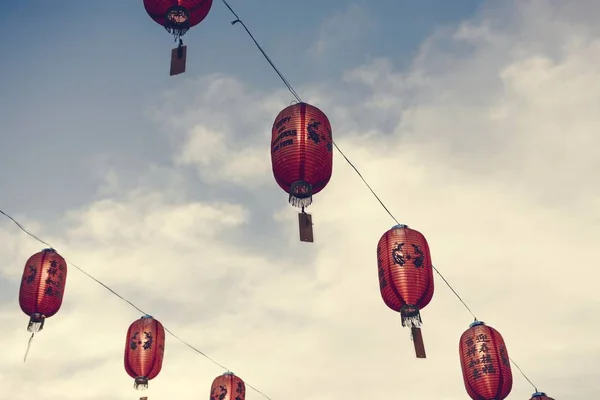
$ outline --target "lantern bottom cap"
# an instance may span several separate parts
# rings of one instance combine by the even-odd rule
[[[418,307],[411,305],[404,305],[400,310],[402,321],[402,325],[405,327],[420,327],[422,323],[422,320],[420,315],[420,311]]]
[[[41,313],[34,313],[30,315],[30,319],[28,324],[27,331],[34,333],[41,331],[43,328],[46,317]]]
[[[290,187],[289,194],[289,203],[296,207],[304,208],[309,206],[312,202],[312,195],[313,193],[312,186],[310,183],[303,181],[298,181],[293,183]]]
[[[136,377],[134,381],[134,388],[137,390],[144,390],[148,388],[148,378],[144,377]]]

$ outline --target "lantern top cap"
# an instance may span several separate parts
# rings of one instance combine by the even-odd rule
[[[225,376],[234,375],[235,375],[233,372],[229,371],[226,372],[222,374]]]
[[[392,229],[397,229],[408,228],[408,226],[404,224],[397,224],[393,226]]]
[[[482,321],[475,321],[469,325],[469,329],[470,328],[475,326],[484,325],[486,324]]]
[[[153,317],[151,315],[147,314],[145,314],[145,315],[140,318],[142,319],[146,319],[148,318],[153,319]]]
[[[546,393],[542,392],[536,392],[534,393],[533,393],[532,397],[536,397],[547,396]]]
[[[48,248],[46,248],[42,249],[42,252],[56,252],[56,250],[50,247]]]

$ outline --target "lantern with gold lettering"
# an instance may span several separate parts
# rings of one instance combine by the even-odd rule
[[[513,381],[510,361],[504,341],[500,333],[493,328],[480,321],[475,321],[470,326],[461,336],[459,343],[459,354],[464,383],[468,394],[473,400],[503,400],[511,393]]]
[[[211,386],[210,400],[245,400],[245,394],[246,390],[244,381],[240,378],[231,372],[227,372],[222,375],[215,378]]]
[[[546,393],[542,392],[537,392],[533,394],[531,399],[529,400],[554,400],[554,399],[547,396]]]
[[[309,104],[301,102],[288,106],[277,115],[272,128],[271,151],[272,170],[276,181],[281,188],[289,194],[289,202],[303,211],[299,213],[300,233],[300,241],[313,242],[312,223],[312,217],[304,211],[312,202],[312,196],[318,193],[326,187],[332,175],[333,161],[333,142],[331,125],[326,115],[318,108]]]
[[[124,364],[126,372],[134,379],[134,389],[143,390],[148,387],[148,381],[156,377],[161,372],[163,360],[165,341],[165,332],[161,323],[149,315],[145,315],[131,324],[127,332],[124,356]]]
[[[434,283],[432,262],[428,242],[421,233],[404,225],[397,225],[383,234],[379,241],[377,248],[377,257],[380,292],[384,302],[391,309],[401,314],[402,325],[410,327],[417,358],[426,358],[426,355],[420,328],[422,322],[419,311],[429,304],[434,294]]]
[[[42,330],[44,325],[45,319],[53,316],[60,310],[62,303],[65,289],[67,274],[67,264],[63,257],[58,254],[54,249],[48,248],[41,251],[33,255],[27,260],[22,277],[19,294],[19,303],[22,311],[30,317],[29,323],[27,329],[30,332],[35,333]]]
[[[143,1],[146,12],[153,20],[163,27],[179,41],[179,46],[172,50],[170,75],[176,75],[185,72],[187,47],[183,45],[182,36],[192,27],[203,21],[207,16],[212,6],[213,0],[145,0]]]

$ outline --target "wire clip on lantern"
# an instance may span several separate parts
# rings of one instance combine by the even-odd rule
[[[480,321],[474,321],[470,326],[461,336],[459,343],[459,354],[464,383],[468,395],[474,400],[503,400],[511,393],[513,381],[509,357],[506,346],[500,333],[493,328]]]
[[[211,386],[210,400],[245,400],[246,388],[243,380],[231,372],[227,372],[222,375],[215,378]]]
[[[289,194],[289,202],[302,210],[299,214],[299,222],[300,240],[306,242],[313,242],[312,217],[304,211],[312,202],[312,196],[318,193],[326,187],[332,175],[333,161],[333,142],[331,125],[326,115],[316,107],[306,103],[300,102],[287,107],[278,114],[272,128],[271,151],[271,158],[274,177],[279,186]]]
[[[417,358],[426,358],[426,354],[420,327],[422,323],[420,310],[429,304],[434,294],[434,284],[432,262],[428,243],[424,236],[419,232],[404,225],[396,225],[382,235],[377,245],[377,257],[380,292],[383,300],[389,308],[401,314],[402,325],[410,328]]]
[[[532,398],[529,400],[555,400],[552,398],[547,396],[546,393],[542,392],[537,392],[532,394]]]
[[[165,331],[161,323],[150,315],[145,315],[132,323],[128,329],[125,346],[124,359],[124,364],[126,372],[134,379],[134,388],[138,390],[143,390],[148,388],[148,382],[156,377],[161,372],[165,346]]]
[[[30,317],[27,329],[31,333],[24,359],[26,360],[34,334],[43,330],[45,319],[53,316],[61,309],[65,289],[67,274],[67,263],[53,248],[47,248],[33,255],[27,260],[22,277],[19,294],[19,303],[23,312]]]
[[[203,21],[209,13],[212,6],[213,0],[144,0],[144,6],[149,16],[156,22],[164,28],[175,37],[175,41],[179,41],[179,46],[171,51],[171,61],[170,74],[171,76],[184,73],[186,68],[186,64],[187,46],[184,46],[181,37],[184,36],[189,29]]]

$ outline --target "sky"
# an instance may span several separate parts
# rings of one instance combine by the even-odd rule
[[[437,274],[433,301],[421,312],[427,359],[415,359],[409,331],[380,298],[375,249],[380,236],[395,224],[339,153],[335,152],[333,178],[308,209],[313,215],[315,243],[299,242],[296,212],[272,177],[269,150],[273,118],[294,99],[221,2],[216,0],[207,19],[183,37],[188,49],[187,73],[171,78],[168,71],[173,38],[146,15],[141,1],[29,1],[8,3],[0,17],[2,63],[0,67],[0,208],[54,247],[60,254],[143,309],[179,336],[273,399],[310,400],[363,399],[394,396],[409,400],[457,400],[467,398],[459,366],[458,340],[474,319]],[[593,1],[530,0],[380,1],[307,0],[302,2],[228,0],[303,99],[324,111],[331,121],[334,140],[365,177],[397,219],[427,236],[434,264],[479,318],[502,333],[511,357],[539,389],[555,399],[582,400],[600,394],[595,382],[600,368],[599,264],[600,188],[595,177],[600,175],[600,69],[600,3]],[[5,218],[0,219],[0,321],[3,330],[0,363],[0,399],[79,400],[208,397],[212,380],[225,371],[168,334],[162,371],[146,392],[136,392],[122,364],[126,330],[141,314],[75,268],[70,266],[63,306],[34,339],[26,364],[23,357],[29,336],[26,317],[18,306],[18,290],[25,260],[44,247]],[[513,366],[514,385],[508,400],[529,399],[534,389]],[[248,389],[247,400],[264,398]]]

